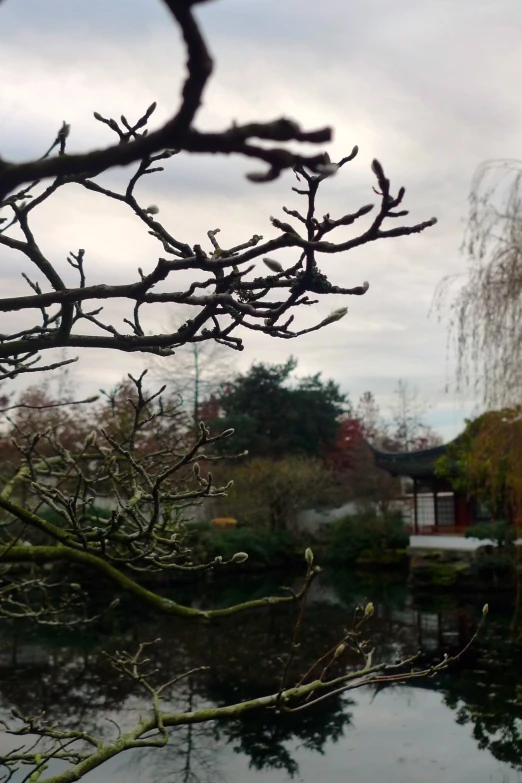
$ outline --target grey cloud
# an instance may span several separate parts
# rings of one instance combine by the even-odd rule
[[[72,38],[84,38],[87,48],[91,38],[98,39],[102,36],[117,40],[138,37],[169,21],[168,14],[163,4],[159,1],[151,3],[150,0],[130,0],[123,6],[99,0],[90,0],[86,3],[75,0],[46,0],[45,4],[37,0],[16,0],[16,2],[7,2],[2,7],[2,27],[23,40],[28,31],[39,30],[43,38],[55,33]]]
[[[268,0],[224,0],[203,5],[197,11],[217,59],[216,75],[207,92],[200,127],[226,127],[230,121],[288,114],[309,128],[332,123],[336,130],[332,156],[341,156],[358,142],[361,156],[343,173],[326,184],[318,210],[338,216],[376,199],[369,164],[374,155],[380,159],[395,188],[405,184],[412,222],[437,215],[440,224],[419,237],[379,242],[340,257],[320,261],[334,282],[346,286],[370,279],[369,295],[349,303],[349,317],[339,324],[294,343],[247,335],[247,351],[239,358],[245,367],[253,358],[282,361],[291,351],[299,357],[301,372],[322,371],[354,395],[369,387],[387,399],[400,376],[412,379],[433,405],[429,417],[449,435],[461,427],[454,410],[464,411],[473,401],[449,403],[443,388],[453,377],[453,359],[447,355],[447,322],[427,317],[435,286],[444,275],[465,270],[465,261],[459,254],[469,181],[476,165],[485,158],[517,154],[522,105],[519,99],[521,8],[515,0],[444,2],[430,5],[404,0],[393,4],[380,0],[365,3],[325,0],[321,4]],[[53,0],[44,7],[35,0],[19,0],[1,6],[10,54],[0,61],[4,71],[17,86],[10,91],[6,79],[0,90],[10,108],[0,133],[1,153],[21,157],[41,151],[63,118],[73,119],[72,149],[105,143],[108,137],[92,120],[93,108],[107,113],[140,112],[152,99],[159,99],[158,123],[177,102],[184,54],[160,2],[128,1],[124,20],[118,3],[98,2],[90,4]],[[143,201],[158,203],[167,226],[190,242],[205,242],[207,229],[220,226],[224,242],[257,232],[274,235],[267,218],[284,204],[294,207],[300,202],[290,191],[292,176],[258,189],[244,181],[244,173],[258,165],[245,160],[181,157],[170,160],[165,174],[145,180],[139,192]],[[80,199],[62,214],[47,226],[40,224],[42,243],[62,261],[71,242],[89,240],[90,269],[119,280],[140,262],[152,263],[157,251],[128,220],[110,212],[97,219],[98,202]],[[77,372],[82,384],[101,383],[108,364],[96,352],[85,352]],[[121,374],[137,359],[121,354],[110,360],[111,377]],[[307,314],[308,322],[321,317],[341,302],[326,301]],[[118,185],[124,181],[125,171],[107,178]]]

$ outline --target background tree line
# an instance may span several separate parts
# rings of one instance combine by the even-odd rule
[[[169,380],[167,361],[161,368],[160,376],[169,389],[176,390],[186,415],[217,429],[233,428],[236,434],[232,440],[221,441],[214,446],[217,453],[229,458],[222,471],[235,484],[225,500],[215,502],[215,515],[236,516],[243,524],[278,531],[291,527],[297,512],[310,507],[328,508],[355,500],[362,509],[386,514],[392,501],[400,494],[399,482],[375,466],[371,446],[387,451],[415,451],[438,445],[443,440],[425,421],[426,407],[415,388],[400,379],[395,390],[393,403],[386,418],[372,391],[364,392],[355,404],[334,380],[322,378],[321,373],[305,376],[298,375],[298,360],[292,356],[282,364],[254,363],[245,373],[234,371],[232,364],[222,366],[223,351],[185,352],[183,377]],[[193,406],[197,398],[202,398],[200,406]]]
[[[296,514],[307,507],[329,508],[351,501],[386,515],[391,502],[400,494],[400,483],[375,466],[370,445],[390,452],[424,449],[440,442],[439,436],[424,422],[424,408],[416,391],[401,380],[395,392],[395,402],[386,420],[372,391],[363,393],[355,405],[333,380],[324,380],[319,373],[309,376],[297,376],[298,361],[292,356],[282,364],[254,363],[245,373],[231,372],[233,365],[228,365],[229,377],[223,381],[222,351],[198,349],[185,352],[184,372],[169,379],[168,366],[160,368],[166,387],[161,400],[161,416],[154,416],[154,426],[136,436],[140,449],[151,453],[168,445],[183,449],[190,443],[196,423],[202,422],[213,431],[234,430],[234,438],[217,441],[211,450],[223,460],[218,471],[224,482],[235,482],[226,499],[216,499],[208,508],[208,516],[234,516],[244,525],[276,532],[293,527]],[[23,456],[15,442],[22,432],[26,444],[46,430],[66,448],[78,449],[93,430],[102,427],[114,437],[122,435],[131,425],[137,389],[129,377],[111,390],[101,390],[98,399],[75,401],[74,388],[64,370],[62,382],[29,387],[14,398],[4,398],[5,425],[0,435],[0,466],[6,481],[20,466]],[[96,503],[103,507],[111,502],[100,483]],[[42,453],[52,454],[54,448],[48,441]]]

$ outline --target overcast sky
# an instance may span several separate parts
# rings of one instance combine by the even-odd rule
[[[237,356],[237,367],[246,368],[253,360],[284,361],[291,352],[298,358],[300,375],[320,371],[354,398],[371,388],[386,409],[400,377],[411,382],[430,406],[428,420],[448,438],[457,433],[472,402],[455,394],[453,361],[447,347],[447,320],[429,312],[435,288],[444,276],[465,271],[465,260],[460,253],[470,180],[477,165],[488,158],[522,157],[522,57],[522,4],[517,0],[440,0],[435,4],[414,0],[321,0],[217,0],[196,10],[218,65],[197,125],[217,130],[235,122],[289,116],[308,128],[332,125],[336,133],[328,152],[336,160],[359,144],[359,157],[323,186],[318,212],[341,216],[374,199],[371,159],[378,157],[395,190],[404,184],[410,223],[437,216],[438,224],[421,235],[384,241],[322,261],[331,282],[347,287],[370,281],[368,294],[349,299],[349,316],[327,328],[290,343],[247,333],[245,353]],[[1,6],[0,155],[17,161],[42,154],[64,119],[72,124],[70,150],[78,151],[106,144],[111,138],[91,113],[137,118],[154,99],[158,101],[155,126],[173,111],[183,71],[184,54],[177,31],[158,0],[45,0],[6,0]],[[268,221],[271,214],[285,218],[280,206],[299,207],[292,174],[260,187],[248,183],[243,175],[257,165],[247,161],[179,156],[170,160],[165,174],[147,178],[139,192],[141,204],[157,203],[162,221],[181,241],[208,246],[206,231],[220,226],[224,244],[233,245],[259,232],[266,238],[277,234]],[[66,275],[66,254],[83,246],[87,251],[89,283],[134,280],[136,267],[151,268],[159,255],[157,245],[125,210],[77,188],[64,188],[33,222],[40,246]],[[144,367],[144,358],[91,351],[81,354],[72,376],[88,392],[116,383],[127,372]],[[4,295],[23,291],[19,272],[27,270],[16,256],[1,250]],[[316,321],[345,302],[335,296],[313,307],[307,318]],[[171,317],[164,312],[147,314],[150,329]],[[123,184],[122,174],[115,174],[113,184]],[[127,315],[116,309],[115,322]]]

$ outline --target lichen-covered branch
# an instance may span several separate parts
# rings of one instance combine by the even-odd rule
[[[124,591],[157,612],[197,620],[211,620],[231,616],[245,611],[259,609],[293,602],[299,600],[307,589],[310,582],[319,571],[313,571],[305,580],[302,590],[295,595],[269,596],[218,609],[202,610],[184,606],[145,587],[101,558],[91,553],[63,546],[14,546],[0,548],[0,562],[9,563],[22,563],[44,565],[50,563],[64,562],[83,566],[91,571],[104,577],[117,589]]]
[[[480,624],[471,642],[455,656],[445,658],[438,664],[422,666],[420,653],[395,663],[373,663],[372,652],[362,652],[363,664],[335,676],[327,676],[332,665],[340,662],[347,646],[343,643],[330,650],[294,685],[262,697],[222,707],[209,707],[174,713],[162,710],[161,701],[167,691],[184,679],[204,671],[204,666],[184,672],[166,682],[157,682],[158,670],[151,668],[150,660],[144,656],[148,644],[142,643],[135,654],[121,652],[109,657],[116,670],[142,687],[150,697],[151,708],[149,716],[142,716],[133,727],[113,740],[106,741],[80,731],[61,731],[57,725],[46,723],[43,719],[23,715],[17,710],[12,710],[16,723],[5,725],[7,733],[17,736],[37,736],[39,743],[28,751],[21,748],[0,758],[0,762],[6,771],[5,781],[19,769],[29,766],[35,779],[43,783],[73,783],[121,753],[139,747],[161,747],[167,744],[171,728],[215,721],[233,720],[258,711],[275,710],[292,713],[307,709],[327,698],[340,693],[383,683],[404,682],[436,675],[461,658],[482,628],[487,612],[485,605]],[[353,628],[345,637],[354,650],[361,649],[361,628],[372,612],[367,607],[355,615]],[[69,762],[69,767],[63,771],[43,778],[50,761],[58,757]],[[320,676],[310,680],[312,672],[320,663],[323,667]]]

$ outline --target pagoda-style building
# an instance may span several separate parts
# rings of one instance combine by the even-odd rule
[[[444,445],[419,451],[397,453],[380,451],[372,447],[376,465],[390,474],[402,479],[403,493],[402,497],[403,505],[411,510],[411,532],[418,534],[462,534],[466,528],[474,524],[476,519],[475,504],[463,494],[454,491],[448,480],[435,476],[435,464],[439,458],[445,455],[447,446]]]

